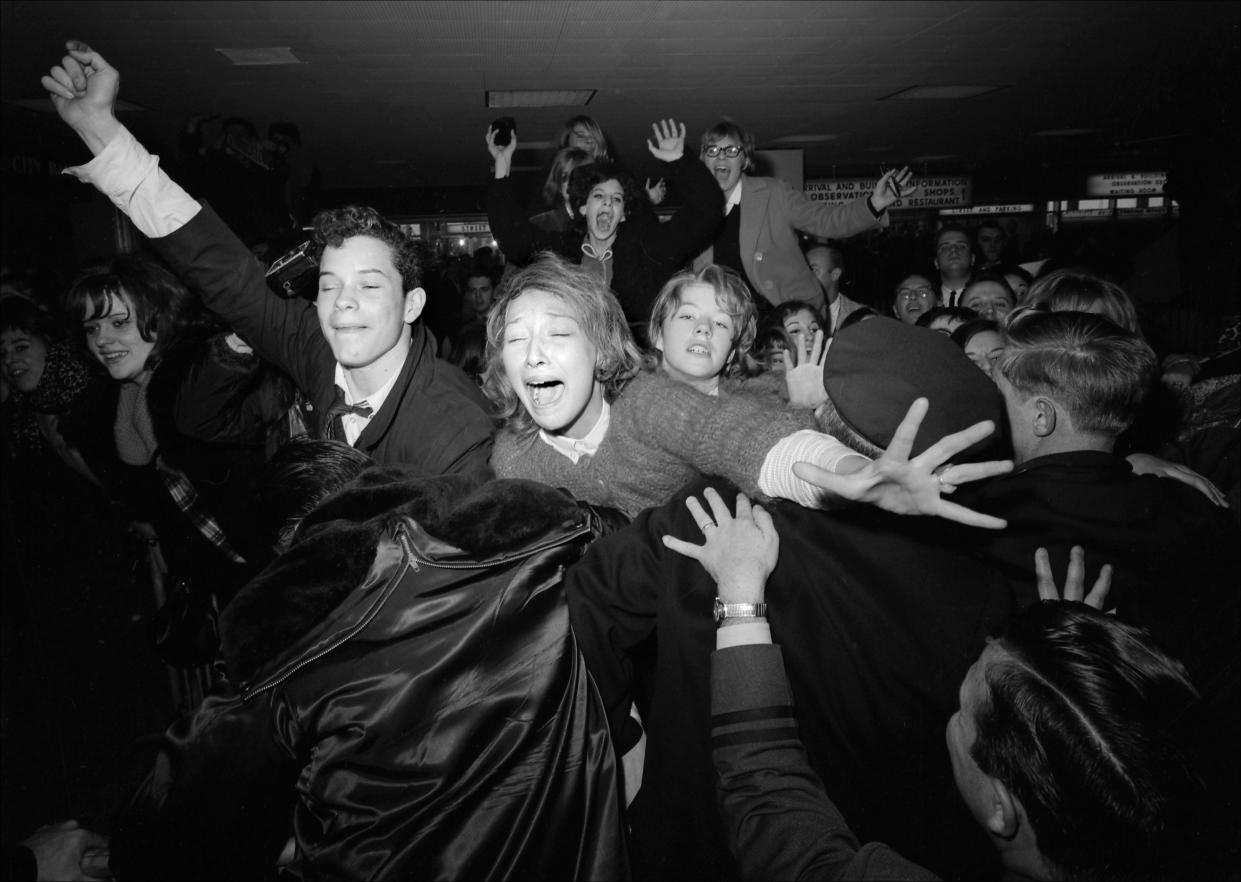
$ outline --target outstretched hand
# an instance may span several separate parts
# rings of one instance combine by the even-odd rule
[[[685,124],[679,124],[674,120],[668,119],[656,122],[652,126],[654,137],[648,140],[648,148],[654,157],[664,162],[673,162],[683,157],[686,132]]]
[[[738,494],[735,516],[731,514],[717,491],[709,487],[702,493],[712,511],[707,514],[699,500],[691,495],[685,503],[697,523],[706,541],[700,546],[665,534],[662,539],[664,545],[674,551],[699,561],[717,584],[719,596],[727,602],[762,602],[766,580],[774,569],[779,556],[779,538],[769,514],[757,504],[752,506],[745,494]]]
[[[495,140],[498,133],[494,127],[489,126],[485,138],[488,149],[494,160],[495,168],[495,178],[500,179],[508,176],[511,170],[512,158],[517,146],[517,140],[516,131],[513,131],[508,144],[504,146],[497,145]]]
[[[927,398],[918,398],[912,405],[897,429],[891,443],[882,456],[854,473],[840,475],[806,462],[795,463],[793,470],[798,477],[843,499],[869,503],[883,509],[902,514],[935,515],[971,526],[1000,530],[1007,525],[1003,519],[979,513],[944,499],[943,495],[954,491],[958,485],[1009,472],[1013,466],[1010,460],[954,465],[935,471],[954,455],[987,438],[995,431],[994,422],[987,420],[942,438],[912,460],[910,455],[917,432],[929,406]]]
[[[1180,481],[1203,494],[1216,506],[1228,507],[1228,497],[1211,481],[1186,465],[1172,462],[1153,455],[1139,452],[1127,455],[1126,459],[1136,475],[1148,475]]]
[[[115,116],[114,109],[119,90],[119,73],[98,53],[82,41],[67,41],[67,55],[41,79],[41,84],[47,92],[59,116],[79,134],[96,156],[119,130],[120,125]]]
[[[788,392],[790,406],[801,408],[816,408],[827,400],[823,377],[823,360],[826,350],[826,338],[822,328],[814,331],[809,354],[805,354],[803,347],[803,338],[800,334],[794,337],[794,346],[784,353],[786,387]]]
[[[917,190],[917,184],[912,181],[912,173],[906,166],[898,170],[889,170],[880,177],[873,190],[870,198],[876,210],[881,212],[904,196],[908,196]]]
[[[1070,551],[1070,558],[1062,597],[1057,588],[1047,549],[1042,547],[1036,549],[1035,564],[1039,597],[1043,600],[1082,602],[1102,612],[1111,585],[1112,567],[1109,563],[1103,566],[1092,588],[1087,595],[1084,590],[1085,578],[1085,554],[1082,546],[1073,546]],[[1107,612],[1114,614],[1114,609]]]

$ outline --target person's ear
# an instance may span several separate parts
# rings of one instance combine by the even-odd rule
[[[587,207],[584,202],[578,209],[579,214],[584,217],[586,216],[587,212]]]
[[[425,308],[427,296],[425,290],[418,286],[405,294],[404,322],[408,324],[416,321],[420,316]]]
[[[985,824],[989,833],[996,837],[1006,840],[1012,840],[1019,830],[1024,813],[1019,800],[1000,779],[988,777],[990,791],[988,795],[989,803]]]
[[[661,328],[657,327],[650,331],[649,335],[651,346],[662,354],[662,332]]]
[[[1056,429],[1058,415],[1057,406],[1053,400],[1040,396],[1033,401],[1033,429],[1035,436],[1042,438],[1052,435]]]
[[[841,277],[842,273],[842,268],[833,268],[829,274],[830,278],[832,279],[833,283],[838,283]]]

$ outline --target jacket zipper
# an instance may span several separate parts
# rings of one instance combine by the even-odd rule
[[[416,572],[420,570],[420,564],[447,569],[487,568],[514,560],[527,557],[568,542],[590,531],[590,523],[588,518],[579,529],[571,533],[547,541],[537,547],[490,560],[485,563],[468,563],[452,564],[427,560],[416,554],[404,523],[398,527],[397,539],[406,553],[407,565]],[[318,660],[342,645],[366,627],[378,614],[387,601],[379,603],[361,620],[329,645],[313,655],[299,660],[282,673],[276,675],[268,681],[241,695],[243,701],[248,701],[255,696],[278,686],[302,668]],[[405,567],[400,567],[389,579],[383,588],[386,595],[394,585],[405,573]]]

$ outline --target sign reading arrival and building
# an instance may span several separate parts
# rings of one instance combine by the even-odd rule
[[[899,200],[893,205],[892,209],[924,209],[961,207],[971,205],[972,178],[968,176],[938,177],[914,177],[918,188],[910,195]],[[863,179],[820,179],[807,181],[803,190],[811,200],[837,204],[842,204],[870,194],[875,186],[876,178]]]
[[[1097,197],[1162,195],[1167,176],[1167,172],[1130,172],[1122,173],[1091,175],[1087,179],[1087,195]]]

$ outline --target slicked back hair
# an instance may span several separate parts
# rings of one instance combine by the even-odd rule
[[[973,709],[977,737],[969,752],[983,772],[1003,782],[1020,800],[1036,836],[1039,850],[1062,878],[1085,879],[1158,878],[1185,866],[1186,831],[1206,792],[1194,763],[1193,728],[1201,724],[1199,698],[1182,665],[1158,649],[1144,630],[1129,626],[1084,604],[1053,601],[1035,604],[1016,616],[997,644],[1003,651],[985,671],[986,693]]]
[[[1007,345],[996,368],[1016,390],[1027,396],[1045,395],[1065,407],[1077,431],[1118,435],[1132,423],[1153,380],[1157,366],[1156,354],[1144,340],[1098,315],[1079,312],[1043,312],[1030,309],[1010,321],[1006,329]]]
[[[534,261],[505,280],[493,305],[487,321],[486,365],[482,377],[483,392],[492,403],[495,415],[520,436],[532,435],[538,427],[519,399],[505,372],[503,354],[508,309],[517,298],[529,291],[541,291],[561,299],[573,310],[583,332],[597,351],[594,377],[602,384],[606,401],[612,402],[640,369],[643,359],[616,297],[591,273],[550,252],[544,252]]]
[[[420,287],[422,275],[415,242],[398,227],[369,206],[350,205],[318,212],[313,221],[313,248],[316,261],[321,261],[325,247],[341,247],[345,241],[357,236],[368,236],[386,244],[391,248],[393,264],[401,276],[401,293],[406,293]]]

